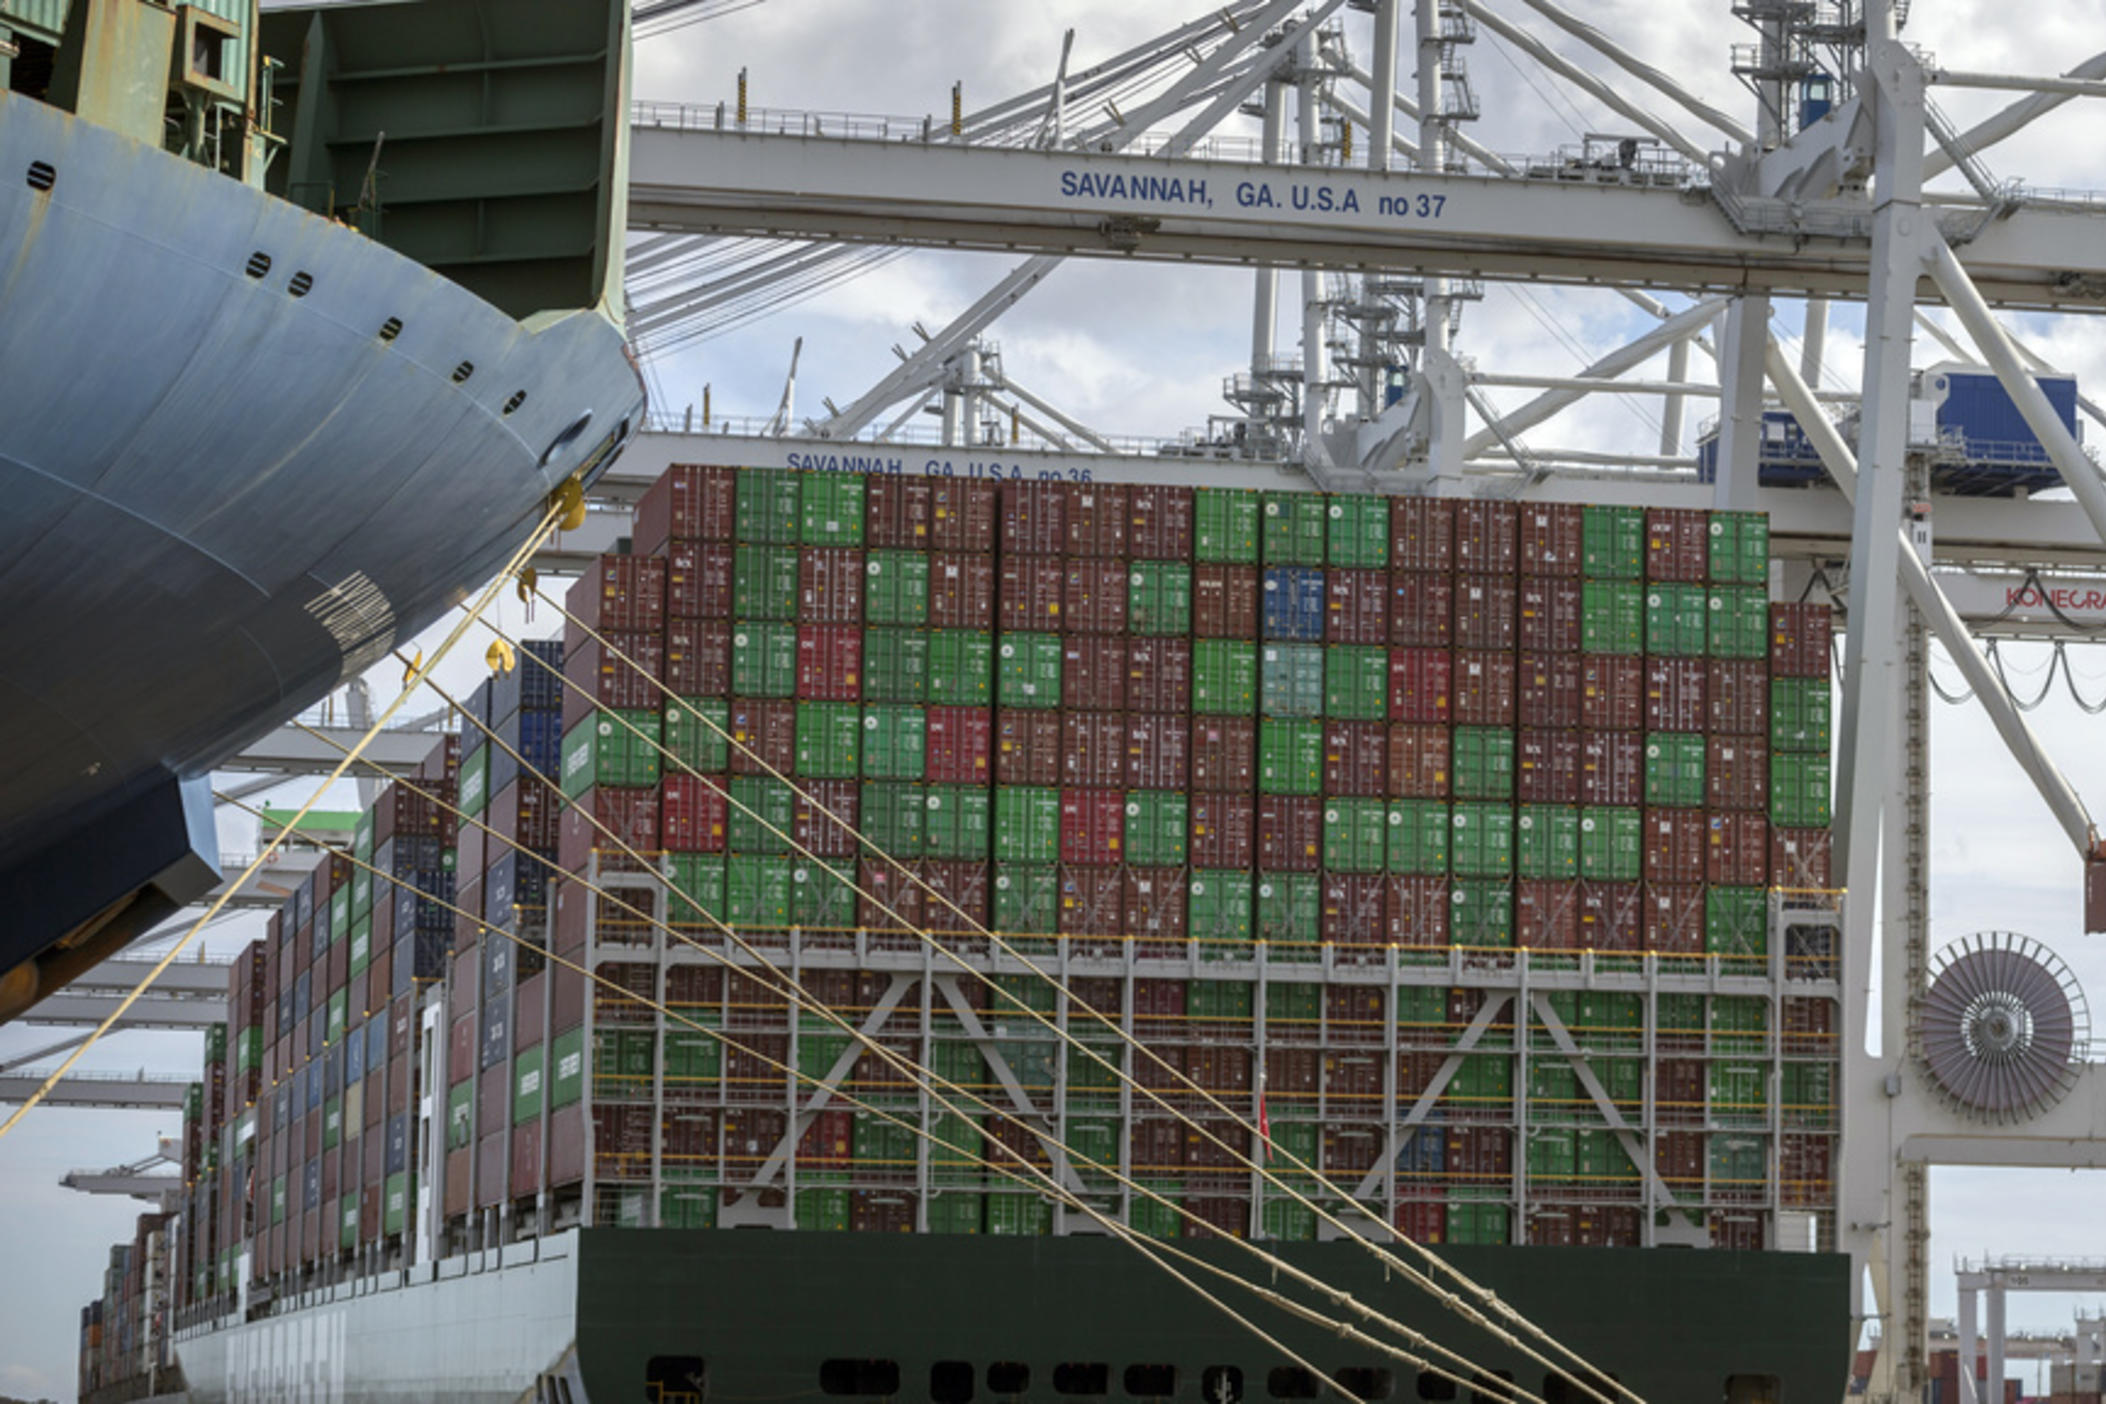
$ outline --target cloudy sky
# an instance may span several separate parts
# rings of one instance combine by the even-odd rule
[[[968,110],[1051,79],[1063,31],[1075,28],[1078,69],[1201,12],[1202,7],[1063,0],[1027,5],[964,0],[775,0],[642,44],[635,69],[639,97],[709,105],[731,98],[744,69],[755,106],[916,116],[947,111],[952,83],[963,81]],[[1071,261],[995,328],[1008,375],[1101,431],[1167,437],[1223,411],[1219,386],[1248,353],[1250,273]],[[8,1263],[37,1265],[0,1279],[0,1395],[72,1398],[77,1307],[96,1293],[107,1244],[128,1236],[137,1204],[81,1196],[55,1186],[66,1169],[134,1160],[179,1127],[179,1116],[38,1109],[0,1147]],[[2099,999],[2106,1000],[2106,958],[2079,933],[2078,865],[1975,707],[1938,706],[1933,712],[1933,944],[1986,928],[2017,929],[2051,942]],[[810,413],[824,394],[844,404],[890,368],[914,321],[935,329],[960,311],[1015,261],[990,255],[907,254],[860,279],[655,365],[660,406],[698,405],[708,384],[718,414],[767,416],[777,405],[794,338],[804,337],[798,406]],[[1951,1259],[1985,1251],[2106,1255],[2098,1176],[2063,1172],[1936,1171],[1933,1178],[1934,1312],[1952,1311]],[[1644,319],[1614,294],[1492,287],[1467,313],[1457,349],[1487,370],[1568,374],[1645,329]],[[1905,36],[1951,66],[2010,72],[2057,72],[2106,45],[2096,0],[2050,0],[2010,24],[1985,0],[1921,0]],[[1725,69],[1728,46],[1751,38],[1722,3],[1662,5],[1631,0],[1588,0],[1572,8],[1721,108],[1752,122],[1752,100]],[[1540,153],[1629,124],[1538,71],[1486,34],[1466,57],[1485,112],[1471,134],[1499,152]],[[2074,103],[1986,156],[1992,172],[2043,187],[2106,188],[2095,154],[2106,146],[2098,104]],[[1645,401],[1593,401],[1530,434],[1532,445],[1656,451],[1658,409]],[[2034,719],[2085,797],[2106,797],[2106,757],[2096,726],[2059,688]],[[2106,350],[2095,321],[2023,317],[2015,329],[2094,392],[2106,382]],[[108,1070],[194,1067],[196,1038],[126,1033],[90,1055],[86,1067]],[[1828,382],[1855,383],[1860,316],[1838,307],[1828,341]],[[2066,1327],[2073,1302],[2047,1297],[2013,1299],[2013,1326]],[[1511,0],[1498,9],[1614,82],[1613,70]],[[1961,127],[2003,105],[2002,95],[1940,90],[1938,100]],[[2106,697],[2106,655],[2080,648],[2070,658],[2086,699]],[[0,1061],[48,1043],[48,1030],[0,1029]],[[256,922],[242,918],[208,935],[208,947],[226,952],[250,938]],[[472,687],[482,640],[444,673],[452,687]],[[1367,53],[1367,18],[1350,12],[1346,22],[1355,54]],[[1298,317],[1283,314],[1279,349],[1295,348]],[[1796,336],[1799,309],[1779,304],[1778,330]],[[501,607],[506,627],[536,629],[510,601]],[[226,823],[230,852],[249,843],[246,824]],[[2046,653],[2018,650],[2014,669],[2043,667]],[[391,697],[397,678],[375,673],[376,697]],[[1517,405],[1528,392],[1493,391],[1495,403]]]

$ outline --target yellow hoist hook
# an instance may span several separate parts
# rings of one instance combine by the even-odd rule
[[[422,652],[420,648],[411,659],[405,660],[405,669],[403,677],[403,686],[408,688],[415,680],[416,676],[422,665]]]
[[[511,673],[516,665],[516,655],[510,644],[501,639],[492,642],[486,652],[486,662],[494,674],[503,675]]]
[[[538,571],[529,565],[518,572],[515,590],[521,602],[530,606],[533,602],[538,583]]]
[[[562,483],[552,495],[551,508],[561,513],[557,524],[559,530],[575,530],[583,525],[586,517],[586,501],[582,484],[574,477]]]

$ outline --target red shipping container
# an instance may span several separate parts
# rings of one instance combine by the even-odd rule
[[[1190,713],[1191,704],[1193,644],[1189,638],[1146,637],[1124,641],[1127,649],[1125,709],[1180,714]]]
[[[1581,732],[1580,803],[1584,805],[1638,806],[1643,800],[1644,760],[1642,737],[1636,732],[1589,731]]]
[[[1447,650],[1424,648],[1394,648],[1390,651],[1389,716],[1391,721],[1444,724],[1450,720],[1453,682],[1452,656]]]
[[[1745,1213],[1737,1214],[1713,1210],[1709,1225],[1712,1249],[1722,1251],[1758,1252],[1766,1249],[1765,1216],[1759,1213]]]
[[[1063,713],[1004,709],[997,713],[995,727],[995,779],[1000,785],[1060,785],[1063,769]],[[1115,768],[1120,758],[1115,713],[1096,713],[1113,719],[1113,732],[1103,750]]]
[[[1447,499],[1424,497],[1396,497],[1391,499],[1390,565],[1396,571],[1448,573],[1455,569],[1455,501]]]
[[[1647,731],[1700,732],[1706,730],[1708,667],[1703,659],[1649,657],[1645,660],[1646,676],[1646,703],[1645,724]]]
[[[787,776],[795,765],[796,703],[789,699],[761,699],[733,698],[728,711],[728,728],[731,737],[730,760],[732,774],[767,774],[770,769]]]
[[[1766,812],[1768,807],[1769,748],[1766,739],[1750,736],[1711,736],[1706,743],[1705,785],[1708,806],[1716,810],[1740,810]]]
[[[645,491],[637,506],[632,531],[634,551],[641,556],[659,555],[667,542],[701,540],[729,541],[734,536],[736,468],[723,466],[675,464]]]
[[[1190,826],[1189,863],[1193,869],[1226,870],[1246,870],[1256,867],[1254,853],[1256,798],[1249,793],[1201,793],[1191,795],[1189,805]]]
[[[1129,489],[1122,483],[1066,483],[1066,554],[1073,557],[1105,557],[1120,558],[1126,555],[1130,516]]]
[[[988,784],[992,778],[991,765],[994,724],[990,708],[934,707],[927,709],[925,732],[925,764],[927,779],[933,783]]]
[[[1063,628],[1071,632],[1116,634],[1124,632],[1127,626],[1128,592],[1128,569],[1122,561],[1104,559],[1071,559],[1065,563],[1062,613],[1059,624],[1038,626],[1044,628]]]
[[[541,1189],[542,1154],[541,1128],[537,1121],[515,1127],[511,1134],[510,1176],[506,1194],[513,1199],[533,1198]]]
[[[1518,647],[1525,651],[1568,654],[1577,652],[1580,645],[1583,589],[1579,580],[1560,577],[1524,577],[1518,586],[1516,638]]]
[[[1061,793],[1061,860],[1067,864],[1101,865],[1119,863],[1123,858],[1123,832],[1125,805],[1123,793],[1117,789],[1067,788]]]
[[[1636,731],[1642,728],[1644,720],[1644,667],[1641,658],[1616,655],[1587,654],[1581,657],[1580,694],[1580,724],[1588,729],[1623,731]]]
[[[1700,884],[1705,880],[1708,828],[1705,812],[1693,809],[1650,809],[1644,815],[1643,870],[1647,884]]]
[[[807,780],[800,783],[800,792],[793,797],[792,833],[795,843],[820,858],[839,859],[856,856],[860,787],[854,780]]]
[[[1571,880],[1525,879],[1517,880],[1515,906],[1516,944],[1532,949],[1564,951],[1579,949],[1581,901],[1578,882]]]
[[[1003,558],[999,564],[999,621],[1004,630],[1059,630],[1062,624],[1062,595],[1065,578],[1063,563],[1058,557],[1022,556]]]
[[[910,1233],[914,1231],[917,1196],[907,1192],[875,1190],[853,1190],[851,1194],[851,1228],[853,1232]]]
[[[1389,642],[1395,646],[1446,648],[1453,644],[1456,589],[1453,575],[1421,571],[1399,571],[1390,576]]]
[[[1449,881],[1445,876],[1390,876],[1386,904],[1390,943],[1398,946],[1425,949],[1445,948],[1449,943],[1451,901]]]
[[[864,538],[869,548],[927,550],[931,545],[933,505],[933,485],[925,479],[873,473],[865,477]]]
[[[1321,894],[1321,940],[1336,946],[1366,948],[1386,946],[1389,939],[1387,898],[1388,878],[1379,874],[1350,874],[1326,873]],[[1332,987],[1358,990],[1361,986]],[[1333,1029],[1334,1040],[1339,1032]]]
[[[1390,794],[1397,797],[1444,799],[1450,796],[1451,732],[1445,725],[1402,724],[1390,727],[1387,740],[1386,782]]]
[[[1445,1241],[1446,1205],[1445,1198],[1413,1198],[1400,1195],[1395,1206],[1394,1227],[1399,1236],[1412,1242],[1427,1245],[1437,1245]],[[1421,1136],[1440,1135],[1440,1128],[1422,1128],[1414,1134]]]
[[[865,576],[864,555],[860,549],[831,547],[803,547],[799,553],[799,621],[803,623],[856,624],[862,623]]]
[[[1769,884],[1770,837],[1766,818],[1760,812],[1712,812],[1707,819],[1708,828],[1705,881],[1715,885],[1764,886]]]
[[[576,625],[601,633],[620,632],[649,633],[662,632],[665,616],[667,562],[662,557],[602,554],[594,559],[572,586],[566,598],[566,612]]]
[[[724,852],[728,827],[728,803],[721,778],[703,779],[685,774],[666,777],[662,787],[661,836],[664,847],[670,852]]]
[[[1253,1051],[1248,1048],[1221,1046],[1209,1043],[1195,1045],[1188,1049],[1187,1073],[1200,1088],[1228,1102],[1232,1094],[1247,1094],[1252,1086]]]
[[[670,544],[666,561],[666,613],[669,619],[727,619],[732,615],[735,547],[730,541],[677,541]]]
[[[1255,718],[1206,716],[1192,718],[1191,785],[1195,791],[1248,793],[1255,787],[1257,723]]]
[[[1710,662],[1707,669],[1707,730],[1715,734],[1767,737],[1769,733],[1769,673],[1762,661],[1719,661]]]
[[[1833,1056],[1835,1052],[1834,1027],[1838,1003],[1831,999],[1815,997],[1786,997],[1782,1002],[1781,1021],[1783,1033],[1783,1051],[1789,1054],[1808,1056]]]
[[[1054,744],[1054,758],[1059,769],[1058,783],[1069,786],[1119,787],[1125,784],[1127,761],[1127,733],[1123,713],[1072,711],[1059,714],[1057,738]],[[1007,743],[1006,723],[1013,713],[1003,712],[998,721],[998,747]],[[998,759],[998,783],[1049,783],[1031,780],[1017,781],[1004,774]]]
[[[1323,811],[1321,799],[1311,796],[1259,795],[1256,821],[1258,868],[1263,871],[1315,871],[1319,868],[1323,831]]]
[[[1446,1160],[1450,1179],[1463,1186],[1487,1189],[1504,1189],[1512,1173],[1512,1132],[1505,1127],[1460,1125],[1450,1127],[1447,1132]]]
[[[847,1168],[853,1157],[854,1111],[847,1108],[829,1108],[811,1116],[795,1150],[795,1162],[801,1168]]]
[[[991,552],[995,548],[998,496],[995,484],[986,480],[941,480],[932,486],[931,544],[937,551]]]
[[[997,595],[997,576],[993,558],[961,551],[939,551],[930,558],[928,620],[933,627],[987,630],[993,627]]]
[[[660,797],[657,787],[623,788],[600,786],[587,789],[563,813],[557,860],[567,872],[583,873],[595,850],[600,850],[602,870],[635,871],[644,866],[625,849],[647,856],[659,849],[659,819]]]
[[[1456,577],[1454,638],[1457,649],[1511,650],[1516,646],[1519,585],[1513,576],[1472,574]]]
[[[805,623],[797,628],[797,696],[804,700],[831,701],[858,701],[861,697],[863,630],[857,625]]]
[[[1703,583],[1709,574],[1709,513],[1701,509],[1649,508],[1646,514],[1646,580]]]
[[[1193,572],[1193,634],[1202,638],[1255,638],[1258,633],[1259,572],[1257,567],[1203,562],[1195,566]]]
[[[1457,572],[1512,576],[1516,573],[1519,508],[1516,503],[1501,500],[1463,499],[1455,504],[1455,533],[1454,568]]]
[[[681,697],[722,697],[730,692],[730,642],[734,626],[728,619],[669,619],[665,644],[665,680],[668,692]]]
[[[1634,882],[1609,882],[1582,879],[1578,896],[1579,944],[1582,948],[1600,951],[1639,951],[1645,934],[1641,884]]]
[[[1134,936],[1168,942],[1183,942],[1187,933],[1187,907],[1184,869],[1176,867],[1128,867],[1123,870],[1124,883],[1123,898],[1126,929]],[[1171,954],[1175,951],[1152,951],[1144,947],[1142,954]]]
[[[1574,1227],[1574,1212],[1566,1208],[1533,1208],[1527,1215],[1525,1241],[1531,1246],[1571,1247],[1577,1243]]]
[[[1453,718],[1456,724],[1507,727],[1514,724],[1517,678],[1515,654],[1507,652],[1492,652],[1458,649],[1453,656]]]
[[[1581,572],[1583,553],[1583,508],[1576,504],[1554,503],[1526,503],[1519,508],[1519,569],[1523,576],[1577,578]]]
[[[921,876],[921,864],[903,864],[866,857],[858,869],[858,921],[859,925],[874,932],[902,932],[922,928],[927,911],[925,891],[918,880]],[[958,925],[956,915],[946,912],[931,924],[944,929]],[[920,937],[909,938],[918,948]]]
[[[1164,712],[1129,713],[1125,720],[1124,786],[1135,789],[1184,791],[1188,788],[1191,733],[1190,717]]]
[[[1062,707],[1106,711],[1118,711],[1124,706],[1128,685],[1129,639],[1121,635],[1091,634],[1068,634],[1063,636]]]
[[[471,1199],[471,1152],[468,1147],[447,1151],[444,1164],[445,1181],[444,1210],[449,1217],[464,1215],[469,1210]]]
[[[1060,870],[1058,929],[1062,935],[1095,936],[1116,938],[1125,935],[1123,904],[1126,874],[1116,866],[1116,852],[1114,848],[1114,857],[1102,864],[1079,863]],[[1068,835],[1064,827],[1064,852]]]
[[[1646,944],[1648,949],[1659,954],[1682,955],[1702,953],[1704,945],[1705,899],[1701,883],[1682,884],[1648,883],[1644,890]]]
[[[562,801],[553,784],[529,774],[523,774],[518,780],[498,791],[490,801],[489,826],[503,839],[509,839],[522,846],[539,850],[552,849],[559,842]],[[485,840],[481,830],[471,829],[461,835],[459,871],[463,875],[481,872],[483,863],[469,863],[471,843]],[[488,841],[489,850],[501,853],[505,845],[499,840]]]
[[[1336,644],[1382,645],[1389,642],[1388,613],[1390,594],[1390,577],[1386,572],[1378,570],[1332,569],[1327,574],[1325,584],[1325,639]]]
[[[1702,1132],[1668,1131],[1660,1133],[1654,1142],[1654,1167],[1670,1191],[1680,1198],[1699,1199],[1703,1193],[1706,1166],[1705,1138]],[[1682,1060],[1669,1060],[1676,1069],[1695,1073],[1693,1081],[1685,1081],[1688,1073],[1680,1073],[1675,1081],[1681,1084],[1669,1090],[1664,1075],[1656,1095],[1665,1121],[1667,1106],[1672,1103],[1683,1121],[1702,1119],[1704,1104],[1703,1065]],[[1670,1064],[1662,1063],[1659,1070],[1664,1074]],[[1679,1095],[1671,1098],[1666,1095],[1671,1090]]]
[[[1768,884],[1785,888],[1828,890],[1833,888],[1831,856],[1831,835],[1828,829],[1793,828],[1778,827],[1771,832]]]
[[[1187,486],[1163,484],[1136,484],[1127,488],[1129,521],[1128,548],[1135,559],[1160,560],[1187,560],[1192,554],[1195,517],[1193,488]]]
[[[1387,793],[1388,728],[1381,722],[1330,721],[1325,724],[1323,735],[1324,760],[1323,787],[1326,795],[1378,797]]]
[[[607,633],[602,640],[587,639],[567,659],[564,670],[566,681],[563,713],[565,729],[588,716],[595,706],[619,709],[656,709],[663,701],[664,639],[661,632],[643,633]]]
[[[1782,1202],[1788,1206],[1815,1208],[1828,1206],[1834,1202],[1832,1159],[1833,1139],[1827,1135],[1786,1133],[1782,1136],[1779,1151],[1779,1185]]]
[[[447,1066],[449,1087],[465,1081],[476,1072],[476,1051],[478,1034],[477,1015],[471,1009],[452,1020],[449,1032]]]
[[[1128,1123],[1129,1151],[1133,1174],[1150,1175],[1166,1170],[1181,1170],[1184,1164],[1185,1126],[1183,1122],[1165,1117],[1135,1115]]]
[[[1516,797],[1523,804],[1578,804],[1580,789],[1581,749],[1580,733],[1575,731],[1525,728],[1518,732],[1516,743]]]
[[[1067,548],[1067,485],[1059,482],[1005,481],[999,485],[999,550],[1005,557],[1023,554],[1060,556]]]
[[[1580,703],[1582,658],[1571,654],[1547,654],[1523,652],[1517,659],[1516,717],[1520,727],[1573,728],[1580,724]]]

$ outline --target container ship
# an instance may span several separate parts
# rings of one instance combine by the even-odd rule
[[[568,593],[563,639],[522,643],[519,664],[462,701],[462,729],[389,789],[232,967],[227,1033],[213,1039],[186,1124],[181,1212],[148,1222],[83,1320],[82,1399],[181,1387],[198,1401],[313,1399],[1244,1398],[1586,1399],[1778,1401],[1842,1392],[1852,1360],[1849,1263],[1834,1251],[1838,900],[1829,869],[1829,612],[1777,599],[1761,514],[1209,488],[1166,468],[1143,482],[996,481],[682,466],[651,487],[625,552],[600,558]],[[1214,1281],[1262,1340],[1141,1259],[1122,1233],[1285,1292],[1294,1271],[1320,1278],[1472,1363],[1427,1370]],[[1578,1354],[1544,1354],[1450,1311],[1396,1266],[1444,1261]]]
[[[450,0],[259,10],[251,0],[0,0],[0,473],[11,507],[0,536],[0,927],[0,1020],[15,1015],[220,881],[208,770],[416,633],[503,563],[566,480],[590,481],[640,423],[643,391],[617,322],[625,193],[627,5],[606,0]]]

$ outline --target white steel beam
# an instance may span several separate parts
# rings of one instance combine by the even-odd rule
[[[57,1081],[41,1105],[112,1110],[141,1109],[182,1109],[190,1082],[186,1079],[139,1075],[101,1075],[74,1073]],[[0,1105],[26,1101],[44,1081],[44,1075],[33,1073],[0,1075]]]
[[[2032,121],[2068,101],[2072,93],[2039,92],[2015,103],[1959,135],[1956,145],[1961,149],[1978,154],[2022,129]],[[2106,53],[2101,53],[2070,69],[2065,76],[2074,79],[2091,79],[2106,76]],[[1933,178],[1951,168],[1954,158],[1942,149],[1926,153],[1925,179]]]
[[[360,740],[364,728],[326,727],[312,728],[329,739],[324,741],[295,726],[282,726],[214,767],[223,772],[271,771],[276,773],[325,775],[334,770],[346,750]],[[442,736],[436,732],[385,730],[374,737],[365,754],[372,764],[398,774],[408,773],[422,763]]]
[[[1592,26],[1547,0],[1522,0],[1530,8],[1699,118],[1746,147],[1755,146],[1755,134],[1727,114],[1697,98],[1663,71],[1637,58]]]
[[[163,996],[155,987],[134,1003],[116,1028],[200,1031],[227,1020],[225,1000],[202,996]],[[120,997],[108,994],[61,993],[48,997],[17,1018],[16,1023],[54,1025],[81,1024],[98,1025],[116,1008]]]

